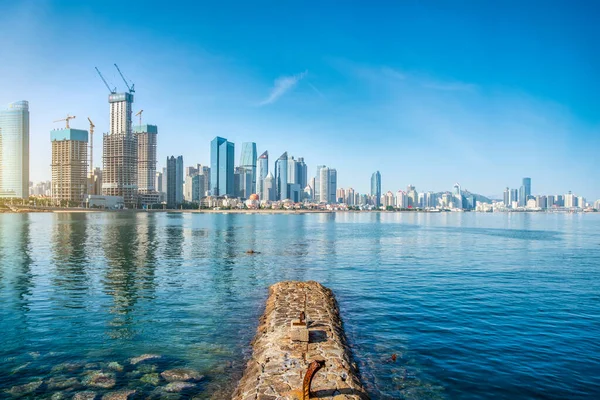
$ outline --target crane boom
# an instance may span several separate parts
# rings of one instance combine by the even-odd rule
[[[119,73],[124,82],[130,93],[134,93],[135,91],[133,82],[130,87],[129,84],[122,73],[117,64],[115,63],[114,65]]]
[[[113,89],[111,89],[109,85],[97,67],[95,67],[95,68],[97,72],[100,77],[111,94],[115,94],[116,92],[116,87]]]

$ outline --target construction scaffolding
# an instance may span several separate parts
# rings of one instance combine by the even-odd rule
[[[138,172],[137,154],[138,148],[137,139],[136,135],[124,133],[103,134],[103,160],[102,183],[102,194],[108,196],[122,196],[125,204],[129,208],[134,208],[137,204],[138,184],[137,186]]]
[[[159,203],[159,194],[156,190],[155,184],[157,159],[156,153],[157,149],[157,127],[154,125],[140,125],[133,128],[134,132],[137,137],[138,151],[138,186],[139,202],[143,205],[155,204]]]
[[[88,192],[87,172],[88,162],[88,152],[87,131],[71,129],[52,131],[52,161],[51,165],[52,175],[52,186],[51,191],[53,200],[58,201],[69,201],[81,203],[84,199]]]

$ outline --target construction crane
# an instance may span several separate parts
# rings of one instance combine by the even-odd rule
[[[139,116],[139,125],[141,128],[142,124],[142,114],[144,110],[143,109],[141,110],[137,113],[136,112],[135,116]]]
[[[116,87],[113,89],[111,89],[109,85],[97,67],[95,67],[96,70],[98,74],[104,83],[111,94],[115,94],[116,92]]]
[[[115,63],[114,65],[119,73],[124,82],[130,93],[134,93],[135,91],[134,86],[136,86],[132,83],[131,82],[131,87],[129,84],[122,73],[117,64]]]
[[[90,126],[90,174],[90,178],[93,178],[93,135],[95,126],[89,117],[86,119],[88,119]]]
[[[65,121],[66,123],[66,129],[70,129],[69,122],[71,119],[75,119],[76,117],[77,116],[72,116],[68,114],[66,118],[53,121],[54,123],[59,122]]]

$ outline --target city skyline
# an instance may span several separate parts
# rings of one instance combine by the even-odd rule
[[[274,44],[259,44],[255,57],[244,50],[246,42],[266,33],[254,20],[249,38],[237,37],[230,45],[217,27],[225,16],[218,6],[191,6],[205,8],[193,25],[181,12],[169,11],[183,20],[168,37],[151,28],[156,15],[143,9],[143,22],[126,31],[140,51],[160,50],[176,39],[180,45],[149,65],[136,65],[129,47],[114,38],[119,27],[130,27],[126,9],[114,15],[112,2],[104,6],[25,3],[0,5],[0,22],[14,32],[24,25],[31,26],[31,34],[19,35],[6,48],[8,56],[0,67],[1,76],[7,77],[0,104],[27,99],[31,110],[31,182],[50,180],[50,154],[47,136],[54,120],[67,113],[80,116],[71,123],[75,129],[86,129],[85,116],[92,117],[99,133],[109,132],[105,89],[92,68],[97,64],[110,82],[125,90],[116,71],[108,71],[116,60],[137,87],[135,111],[145,108],[147,123],[159,126],[158,149],[159,171],[168,155],[181,154],[191,163],[209,164],[211,137],[222,136],[238,144],[234,158],[240,160],[241,142],[256,142],[259,152],[301,154],[312,171],[317,164],[335,165],[339,173],[338,187],[350,187],[368,194],[370,173],[379,169],[383,176],[382,193],[413,183],[426,190],[445,191],[456,181],[473,192],[500,199],[505,186],[516,187],[524,175],[533,177],[538,193],[580,193],[590,199],[600,198],[600,186],[594,172],[598,168],[596,135],[600,114],[594,98],[598,84],[592,75],[598,60],[581,36],[594,28],[583,11],[561,7],[535,14],[536,35],[517,15],[517,32],[504,36],[475,22],[498,11],[498,18],[509,18],[513,6],[497,10],[473,3],[457,7],[466,14],[465,28],[456,30],[448,40],[459,42],[466,34],[482,33],[484,40],[453,47],[459,57],[448,57],[428,34],[400,43],[422,55],[416,59],[394,42],[394,36],[404,37],[421,27],[416,21],[399,28],[383,15],[381,26],[392,33],[389,39],[376,32],[367,34],[366,41],[380,43],[371,50],[356,36],[343,44],[338,35],[351,31],[348,18],[371,17],[373,11],[354,5],[329,29],[323,23],[335,11],[325,4],[322,17],[301,13],[333,38],[329,50],[311,41],[303,47],[299,37],[288,36],[290,48],[304,48],[301,58],[287,52],[277,63],[266,63]],[[49,21],[65,11],[79,28],[77,37],[65,33]],[[428,10],[434,25],[455,26],[459,21],[449,9]],[[414,5],[398,5],[389,10],[395,15],[418,16],[424,12]],[[45,62],[59,52],[64,59],[60,70],[44,71]],[[94,167],[101,166],[100,134],[94,145]],[[272,13],[287,23],[284,5],[273,7]],[[172,56],[186,56],[186,67],[169,63]],[[553,46],[555,34],[562,35],[564,46]],[[525,61],[516,66],[507,61],[507,55]],[[562,68],[555,71],[545,67],[560,60]],[[73,47],[69,53],[60,52],[67,42]],[[73,84],[86,90],[64,90]],[[550,24],[566,18],[571,24]],[[486,56],[493,55],[496,63],[486,62]]]

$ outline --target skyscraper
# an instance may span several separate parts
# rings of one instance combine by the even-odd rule
[[[288,198],[288,155],[286,151],[275,161],[275,182],[276,200],[284,200]]]
[[[275,188],[275,180],[273,175],[270,171],[265,178],[263,188],[262,199],[266,201],[275,201],[276,199]]]
[[[20,101],[9,104],[6,110],[0,110],[0,197],[11,198],[27,198],[29,195],[29,107],[27,101]]]
[[[319,196],[318,201],[321,203],[328,203],[330,190],[329,184],[329,180],[330,172],[328,167],[324,166],[319,170]]]
[[[156,188],[155,181],[157,158],[157,138],[158,130],[156,125],[141,125],[133,127],[134,132],[137,137],[138,151],[138,194],[141,205],[155,204],[159,202],[159,194]]]
[[[263,197],[264,191],[264,180],[269,172],[268,167],[268,151],[266,151],[260,155],[257,161],[257,165],[258,169],[257,173],[256,184],[257,188],[256,191],[262,201],[262,199],[268,200]]]
[[[102,194],[110,196],[122,196],[126,206],[131,207],[137,203],[138,185],[138,159],[137,136],[132,133],[132,113],[133,93],[111,93],[109,97],[110,111],[110,130],[108,134],[104,134],[103,141],[103,181]]]
[[[316,174],[314,180],[314,184],[313,188],[314,192],[313,194],[314,198],[316,201],[320,201],[320,173],[321,169],[325,167],[325,165],[318,165],[316,170]]]
[[[376,171],[376,172],[372,174],[371,181],[371,195],[374,199],[374,202],[376,207],[380,207],[381,205],[381,175],[379,171]]]
[[[52,157],[52,162],[51,166],[52,172],[52,198],[57,201],[65,200],[82,203],[88,191],[88,174],[87,170],[88,164],[88,132],[84,130],[66,128],[51,131]]]
[[[328,196],[328,203],[333,204],[337,203],[337,197],[336,193],[337,189],[337,170],[333,168],[330,168],[329,171],[328,179],[329,179],[328,185],[329,189]]]
[[[167,186],[166,190],[167,196],[167,207],[171,208],[175,208],[183,203],[183,190],[184,176],[183,156],[176,157],[172,156],[167,158],[167,165],[166,169],[167,179]]]
[[[503,194],[503,202],[505,206],[505,207],[509,207],[511,203],[510,198],[510,191],[509,187],[506,187]]]
[[[307,166],[305,162],[303,157],[299,157],[297,161],[297,182],[302,188],[303,189],[307,186],[308,182],[308,177]]]
[[[240,166],[245,169],[246,173],[250,175],[251,183],[250,187],[245,189],[245,197],[248,198],[252,194],[256,192],[256,170],[257,156],[256,143],[252,142],[242,142],[242,148],[240,162]]]
[[[211,143],[211,194],[214,196],[234,196],[235,189],[234,182],[234,156],[235,150],[234,143],[230,142],[223,138],[219,137],[215,137]]]
[[[519,206],[523,206],[522,207],[526,206],[527,201],[531,195],[531,178],[525,177],[522,181],[522,185],[519,194]]]

